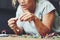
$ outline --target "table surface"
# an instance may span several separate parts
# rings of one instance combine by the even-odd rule
[[[35,38],[31,36],[25,36],[27,35],[22,36],[14,35],[10,35],[5,37],[0,37],[0,40],[60,40],[60,36],[56,36],[49,38],[42,38],[38,37],[40,38]]]
[[[54,40],[52,39],[46,38],[40,39],[42,38],[25,38],[13,37],[0,37],[0,40]]]

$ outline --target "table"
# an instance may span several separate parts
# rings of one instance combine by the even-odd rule
[[[10,35],[8,36],[4,37],[6,36],[2,37],[0,37],[0,40],[60,40],[60,36],[56,37],[55,35],[55,37],[47,38],[38,38],[26,37],[25,36],[23,37],[16,35]]]
[[[52,39],[47,39],[35,38],[25,38],[13,37],[0,37],[0,40],[54,40]]]

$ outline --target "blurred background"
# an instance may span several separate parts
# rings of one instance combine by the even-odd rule
[[[17,6],[15,9],[12,5],[12,0],[0,0],[0,33],[4,30],[5,30],[7,34],[13,34],[14,32],[8,27],[7,22],[11,17],[15,17],[16,10]],[[49,0],[55,7],[60,17],[60,1],[58,0]]]

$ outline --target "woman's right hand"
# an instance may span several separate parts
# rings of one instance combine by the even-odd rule
[[[16,26],[18,25],[16,23],[18,19],[16,18],[12,18],[8,20],[8,25],[11,29],[15,27]]]
[[[14,32],[18,35],[22,34],[23,32],[23,28],[19,28],[16,23],[18,19],[16,18],[12,18],[8,20],[8,26],[12,29],[13,29]]]

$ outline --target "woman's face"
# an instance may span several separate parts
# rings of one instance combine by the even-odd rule
[[[33,0],[18,0],[19,4],[21,5],[23,9],[27,9],[32,8],[33,5],[34,7],[34,2],[36,1]]]

